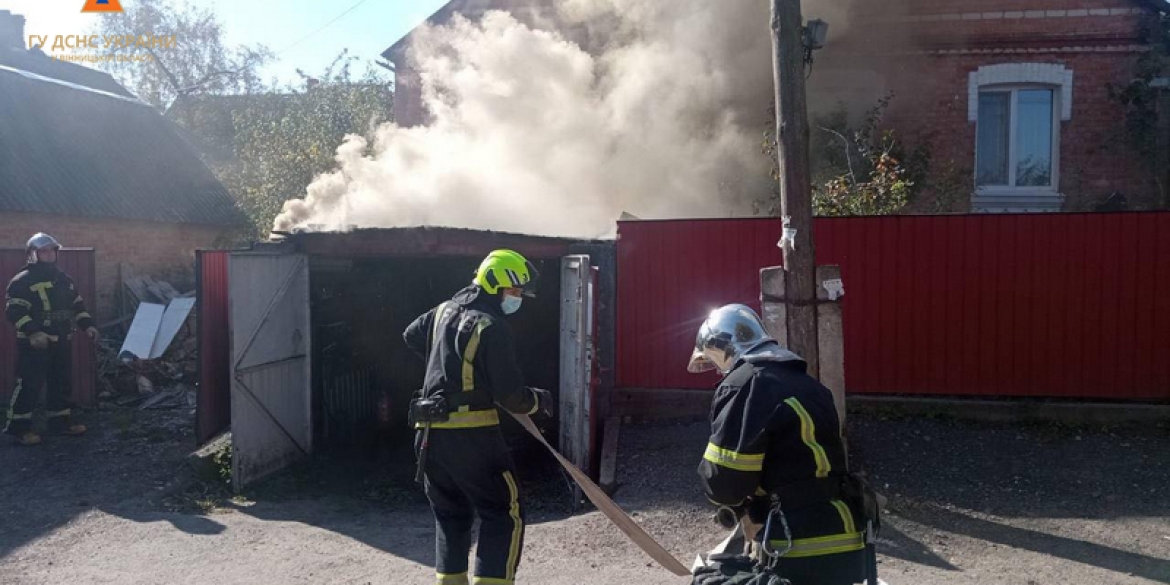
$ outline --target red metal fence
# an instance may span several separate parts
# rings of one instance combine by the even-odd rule
[[[841,265],[845,285],[846,383],[849,392],[936,395],[1014,396],[1163,401],[1170,399],[1170,213],[1124,213],[835,218],[816,219],[817,262]],[[685,368],[698,324],[711,307],[739,301],[758,308],[758,269],[781,264],[778,220],[771,219],[621,222],[618,243],[617,387],[628,389],[676,389],[711,388],[714,377],[687,375]]]
[[[230,426],[231,418],[230,393],[230,338],[228,272],[228,251],[197,251],[197,307],[199,355],[199,394],[197,402],[196,431],[198,444],[205,443]]]
[[[80,406],[90,406],[95,402],[97,393],[96,356],[95,347],[85,335],[74,335],[72,365],[72,399]],[[87,302],[91,312],[96,299],[95,254],[93,249],[66,249],[61,252],[58,262],[59,266],[72,277],[79,292]],[[0,327],[0,400],[6,410],[15,381],[16,341],[14,328],[6,319],[0,319],[3,323]],[[26,264],[26,252],[22,249],[0,249],[0,271],[5,283]],[[104,316],[95,314],[99,322]]]

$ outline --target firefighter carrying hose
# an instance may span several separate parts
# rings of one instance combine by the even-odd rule
[[[467,585],[472,523],[476,515],[481,519],[474,584],[505,585],[514,583],[524,538],[524,519],[513,462],[501,432],[497,405],[514,413],[531,415],[541,410],[551,415],[552,399],[547,391],[525,387],[514,349],[513,332],[504,318],[520,309],[524,296],[532,296],[537,276],[536,268],[517,252],[497,249],[485,258],[475,274],[473,284],[414,321],[403,334],[407,346],[426,361],[425,383],[411,406],[420,472],[436,521],[436,572],[439,585]]]
[[[768,336],[758,316],[745,305],[729,305],[713,311],[700,329],[688,369],[694,373],[717,370],[724,374],[713,399],[711,436],[698,471],[708,498],[718,506],[724,523],[733,525],[742,516],[747,536],[759,545],[739,580],[726,578],[727,569],[698,572],[694,582],[702,585],[734,583],[779,583],[781,578],[795,585],[849,585],[865,581],[877,583],[872,544],[878,525],[877,499],[861,477],[848,473],[837,413],[831,392],[806,373],[806,362]]]
[[[8,409],[5,433],[15,436],[21,445],[36,445],[42,441],[32,428],[33,412],[42,386],[46,386],[46,415],[48,432],[52,434],[80,435],[86,432],[86,426],[72,423],[70,367],[72,329],[75,324],[96,342],[98,331],[69,275],[58,269],[56,265],[60,244],[48,234],[38,233],[27,242],[27,265],[12,279],[7,288],[5,317],[17,330],[17,368],[15,386]]]

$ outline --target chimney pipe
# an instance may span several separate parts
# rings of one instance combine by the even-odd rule
[[[27,50],[24,34],[25,17],[15,14],[8,10],[0,10],[0,49]]]

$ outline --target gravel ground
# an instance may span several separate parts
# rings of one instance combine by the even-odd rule
[[[0,445],[0,525],[0,584],[58,583],[430,583],[433,528],[424,500],[394,461],[401,453],[386,453],[359,460],[334,459],[300,468],[235,501],[215,482],[195,481],[182,463],[191,441],[187,412],[106,411],[93,414],[94,432],[83,438],[52,438],[40,449]],[[855,417],[850,428],[854,465],[863,466],[892,501],[880,547],[882,578],[892,585],[961,584],[1170,584],[1170,428],[1101,429],[970,424],[928,419],[907,420]],[[562,480],[542,461],[530,460],[522,482],[532,510],[520,582],[545,585],[685,584],[655,567],[596,512],[568,515]],[[631,426],[623,428],[617,501],[687,564],[723,536],[710,520],[710,509],[698,491],[694,469],[706,439],[704,424]]]

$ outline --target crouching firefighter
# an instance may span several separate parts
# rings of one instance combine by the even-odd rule
[[[480,521],[474,584],[506,585],[514,582],[523,544],[524,519],[513,462],[499,427],[501,417],[496,405],[518,414],[552,413],[551,395],[546,391],[525,387],[515,353],[512,331],[504,317],[518,311],[525,296],[533,296],[537,275],[535,267],[515,251],[497,250],[486,257],[475,274],[473,284],[414,321],[403,334],[407,346],[426,360],[425,382],[411,406],[411,417],[415,428],[419,473],[436,520],[436,581],[441,585],[467,585],[472,523],[477,514]]]
[[[69,275],[58,269],[56,265],[60,244],[48,234],[38,233],[27,242],[27,264],[8,284],[6,297],[5,316],[17,331],[17,362],[15,386],[9,403],[5,433],[14,436],[21,445],[35,445],[41,443],[41,438],[32,428],[32,418],[42,387],[47,387],[45,401],[48,432],[52,434],[80,435],[86,432],[86,426],[72,423],[70,366],[72,330],[75,324],[94,341],[99,333]]]
[[[729,529],[742,518],[745,536],[753,543],[751,557],[723,558],[731,566],[738,562],[749,569],[737,579],[724,576],[732,571],[718,568],[696,572],[695,584],[748,583],[766,585],[788,582],[792,585],[850,585],[862,582],[877,583],[873,544],[879,522],[876,496],[859,476],[848,473],[838,417],[831,392],[806,373],[806,362],[768,336],[758,316],[745,305],[729,305],[713,311],[700,329],[688,369],[694,373],[717,370],[725,375],[714,396],[711,436],[698,471],[708,498],[721,507],[718,516]]]

